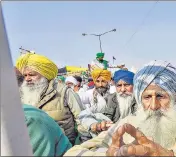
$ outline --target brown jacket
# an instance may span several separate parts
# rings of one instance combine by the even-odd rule
[[[41,97],[41,101],[37,104],[37,107],[43,110],[55,120],[60,126],[64,131],[66,136],[67,136],[73,145],[77,135],[76,133],[75,124],[76,121],[76,123],[79,131],[80,125],[80,123],[77,117],[83,108],[82,109],[82,104],[76,99],[75,94],[72,89],[65,86],[61,84],[57,85],[54,84],[54,80],[53,80],[51,81],[50,81],[49,85],[45,93],[43,93]]]

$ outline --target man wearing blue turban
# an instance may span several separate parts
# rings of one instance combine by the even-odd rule
[[[114,75],[113,79],[115,83],[117,83],[121,80],[131,85],[133,85],[133,83],[134,73],[126,70],[119,70],[115,72]]]
[[[133,81],[134,73],[126,70],[119,70],[114,73],[113,80],[116,87],[116,92],[111,95],[108,100],[111,105],[111,108],[113,108],[112,113],[114,109],[115,111],[113,117],[113,121],[115,122],[119,120],[120,119],[122,119],[131,114],[134,114],[136,110],[136,102],[134,98],[133,91]],[[110,109],[107,109],[107,111],[108,113]],[[116,103],[113,103],[114,102]]]

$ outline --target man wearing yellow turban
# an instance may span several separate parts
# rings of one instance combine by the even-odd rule
[[[31,105],[43,110],[55,120],[61,127],[72,144],[74,144],[77,136],[77,132],[75,130],[75,121],[78,126],[78,131],[80,127],[81,129],[80,123],[78,117],[79,113],[83,110],[82,102],[78,101],[76,96],[72,89],[67,87],[63,84],[58,85],[55,81],[55,77],[57,76],[58,70],[57,66],[50,60],[47,57],[37,54],[28,53],[23,55],[18,58],[16,64],[16,68],[21,72],[24,77],[24,80],[20,88],[21,98],[22,103]]]
[[[17,59],[16,66],[21,72],[23,74],[26,67],[29,67],[33,70],[37,72],[49,80],[50,80],[54,79],[57,75],[58,73],[58,69],[56,65],[50,60],[46,57],[41,55],[28,53],[24,55],[22,55]]]
[[[97,132],[101,132],[103,128],[104,131],[105,130],[109,128],[112,124],[112,120],[109,116],[108,114],[111,109],[107,106],[109,106],[107,99],[108,100],[110,96],[111,95],[109,91],[110,87],[109,82],[110,84],[111,78],[111,72],[107,70],[100,69],[96,69],[91,73],[95,86],[94,88],[89,90],[84,94],[80,94],[80,97],[82,101],[86,108],[85,110],[80,113],[79,117],[82,124],[86,125],[87,128],[89,128],[89,132],[93,137],[97,135]],[[89,117],[89,119],[85,119],[84,117]],[[103,122],[101,124],[100,126],[99,122]],[[97,129],[98,127],[99,129],[99,130]],[[108,112],[107,110],[108,108]]]
[[[92,72],[91,74],[94,81],[95,83],[96,81],[99,77],[102,77],[106,82],[107,80],[107,82],[111,80],[111,72],[107,70],[99,69],[97,69],[93,71]]]

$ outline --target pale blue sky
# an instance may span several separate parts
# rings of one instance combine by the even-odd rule
[[[27,49],[34,50],[38,53],[46,56],[53,60],[58,66],[69,65],[87,66],[99,50],[99,43],[98,38],[91,36],[82,37],[81,33],[99,33],[116,28],[117,32],[108,34],[102,37],[102,45],[106,59],[112,61],[112,56],[116,57],[116,63],[125,63],[129,68],[133,65],[138,67],[154,59],[160,59],[169,61],[175,64],[176,58],[176,2],[159,2],[148,17],[130,42],[125,46],[130,37],[136,30],[140,26],[142,21],[155,2],[144,2],[140,1],[136,2],[106,2],[90,2],[46,2],[12,2],[3,2],[3,8],[8,36],[13,60],[15,63],[15,61],[19,55],[19,50],[18,48],[22,46]]]

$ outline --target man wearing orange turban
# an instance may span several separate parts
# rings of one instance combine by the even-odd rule
[[[24,80],[20,88],[21,98],[22,103],[31,105],[43,110],[55,120],[61,127],[72,144],[75,142],[77,134],[75,130],[75,121],[78,126],[78,131],[80,127],[81,129],[80,123],[77,117],[83,108],[81,102],[77,100],[75,94],[72,89],[60,84],[58,87],[54,80],[57,75],[58,71],[57,67],[51,60],[44,56],[37,54],[28,53],[21,56],[17,59],[16,65],[17,69],[21,72],[24,77]]]

